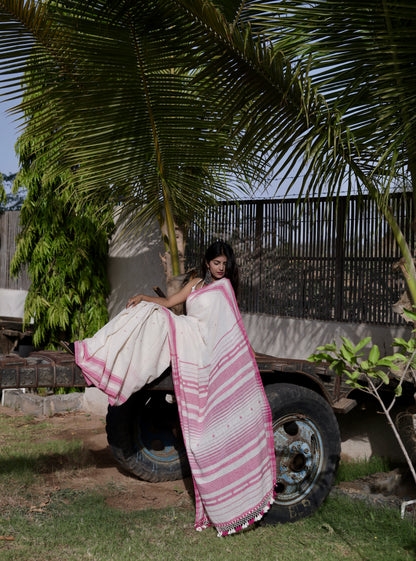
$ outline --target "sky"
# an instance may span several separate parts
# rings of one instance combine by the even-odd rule
[[[18,127],[18,123],[15,122],[16,116],[7,113],[7,108],[12,105],[3,101],[2,102],[0,97],[0,173],[6,175],[17,172],[19,167],[17,158],[14,147],[19,135]],[[259,193],[258,197],[270,196],[270,194],[266,192],[267,193]]]
[[[15,122],[16,116],[7,112],[7,109],[13,105],[0,99],[0,172],[4,175],[12,174],[17,172],[19,168],[18,159],[15,153],[15,144],[20,134],[18,128],[18,123]],[[262,198],[273,197],[277,191],[271,185],[268,190],[263,191],[259,190],[256,194],[256,198]],[[284,192],[283,188],[279,193],[281,196]],[[297,191],[296,189],[292,192],[296,195]]]
[[[0,172],[4,174],[16,173],[18,170],[18,159],[15,153],[15,144],[19,135],[16,122],[14,122],[15,116],[5,113],[10,104],[5,102],[0,99]]]

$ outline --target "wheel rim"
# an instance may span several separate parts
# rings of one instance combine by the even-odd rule
[[[159,463],[169,463],[178,461],[181,455],[178,449],[179,447],[179,443],[175,438],[171,431],[153,427],[140,425],[141,432],[138,434],[137,439],[138,448],[142,454],[150,459]]]
[[[307,496],[319,477],[321,472],[324,460],[324,447],[319,429],[312,420],[302,415],[291,414],[281,418],[273,423],[274,441],[277,471],[276,496],[275,503],[287,506],[297,503]]]
[[[179,422],[172,419],[172,409],[175,406],[167,406],[164,403],[164,408],[156,411],[152,408],[145,408],[146,412],[140,419],[136,427],[135,434],[136,448],[144,456],[153,462],[168,464],[180,461],[186,454]]]

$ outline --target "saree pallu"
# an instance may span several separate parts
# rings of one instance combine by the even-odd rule
[[[160,375],[170,363],[184,440],[194,482],[196,509],[195,528],[200,530],[214,524],[220,537],[246,528],[261,518],[273,502],[276,472],[271,413],[252,351],[250,347],[230,281],[223,279],[191,293],[186,302],[187,316],[178,316],[161,306],[146,303],[124,310],[99,331],[93,338],[75,343],[76,360],[89,384],[94,384],[108,394],[110,405],[120,405],[133,393]]]

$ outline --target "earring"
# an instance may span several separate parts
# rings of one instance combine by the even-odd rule
[[[204,280],[204,284],[207,285],[211,283],[213,281],[210,269],[208,267],[207,269]]]

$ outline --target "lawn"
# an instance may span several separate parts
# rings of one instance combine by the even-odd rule
[[[5,561],[110,561],[155,560],[178,561],[233,560],[324,561],[403,561],[416,559],[416,534],[412,519],[401,520],[398,509],[374,506],[342,496],[331,496],[313,516],[295,523],[277,526],[259,526],[246,532],[218,539],[213,528],[198,533],[193,529],[194,511],[191,500],[163,508],[123,509],[123,497],[129,498],[118,480],[105,485],[92,482],[77,487],[63,483],[82,479],[84,472],[92,469],[95,459],[86,452],[83,442],[74,435],[74,439],[60,439],[60,434],[50,421],[11,417],[0,414],[0,560]],[[57,470],[66,473],[59,486],[52,483]],[[108,500],[108,495],[120,497],[115,509]],[[155,484],[137,482],[144,488]]]

